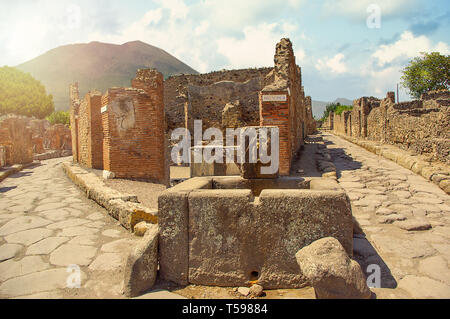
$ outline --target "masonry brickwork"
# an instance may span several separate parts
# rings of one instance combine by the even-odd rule
[[[165,137],[164,102],[163,75],[155,70],[138,70],[136,78],[132,82],[132,88],[111,88],[102,98],[102,121],[104,138],[103,143],[103,159],[104,169],[114,173],[117,178],[131,178],[152,180],[167,184],[169,177]]]
[[[304,90],[302,86],[301,70],[296,63],[290,39],[283,39],[276,45],[276,51],[274,60],[275,64],[272,81],[261,91],[259,96],[260,106],[260,126],[277,126],[280,131],[280,158],[279,175],[289,175],[292,161],[304,143],[304,139],[310,130],[315,130],[311,111],[306,110],[309,102],[305,97]]]
[[[353,110],[344,112],[340,115],[330,114],[328,120],[328,127],[339,133],[358,138],[362,138],[387,144],[395,145],[403,149],[412,151],[415,155],[424,155],[430,160],[450,164],[450,94],[448,90],[435,91],[422,95],[421,99],[409,102],[395,103],[395,94],[391,92],[382,100],[371,97],[365,97],[355,100]]]

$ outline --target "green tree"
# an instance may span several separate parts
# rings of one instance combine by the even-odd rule
[[[433,52],[431,53],[421,53],[423,56],[416,57],[403,69],[402,83],[403,86],[408,89],[412,98],[419,99],[421,94],[434,90],[449,89],[450,67],[450,55],[442,55],[438,52]]]
[[[42,119],[51,114],[54,110],[53,96],[47,94],[44,86],[30,75],[14,68],[5,66],[0,68],[0,115],[11,113],[14,114],[27,116]]]
[[[62,124],[69,125],[70,123],[70,113],[67,111],[57,111],[59,112],[54,112],[47,117],[46,119],[52,124]]]

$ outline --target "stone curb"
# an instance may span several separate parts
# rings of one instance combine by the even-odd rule
[[[408,169],[440,187],[446,194],[450,194],[450,169],[444,164],[441,166],[436,166],[420,159],[416,156],[411,155],[406,151],[392,145],[381,145],[375,142],[351,137],[332,131],[331,134],[338,136],[371,152],[393,161],[403,167]]]
[[[77,165],[70,162],[62,162],[62,168],[65,173],[82,191],[86,193],[88,199],[92,199],[107,210],[109,215],[118,220],[123,227],[132,232],[134,231],[134,226],[140,222],[145,221],[152,224],[157,224],[157,215],[158,211],[153,209],[148,208],[139,203],[136,195],[130,194],[124,194],[107,186],[101,178]]]
[[[1,172],[0,173],[0,182],[4,180],[9,176],[17,173],[24,169],[29,167],[35,164],[39,164],[35,162],[31,162],[33,163],[23,164],[16,164],[9,167],[4,168],[5,170]]]

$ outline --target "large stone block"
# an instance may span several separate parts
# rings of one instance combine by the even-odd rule
[[[151,225],[142,239],[127,258],[124,271],[124,288],[123,286],[124,294],[128,297],[135,297],[140,295],[153,287],[156,280],[158,264],[158,241],[159,231],[157,225]]]
[[[321,238],[332,236],[338,238],[348,253],[352,255],[352,245],[353,225],[350,204],[345,192],[302,190],[262,190],[259,200],[255,201],[250,190],[205,190],[190,192],[189,197],[189,283],[225,286],[247,285],[256,280],[267,289],[283,288],[298,288],[307,285],[307,280],[298,269],[294,256],[298,250]]]
[[[296,255],[296,259],[301,270],[315,290],[318,299],[367,299],[371,297],[372,293],[368,287],[363,273],[359,264],[355,261],[350,259],[339,241],[334,238],[323,238],[300,250]]]

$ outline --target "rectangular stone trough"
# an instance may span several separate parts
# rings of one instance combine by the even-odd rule
[[[317,240],[326,237],[334,237],[339,240],[350,256],[352,255],[352,216],[349,198],[333,179],[320,179],[308,181],[301,178],[285,177],[276,179],[248,180],[238,177],[197,177],[186,181],[166,191],[159,196],[160,256],[160,277],[182,285],[193,284],[229,287],[244,286],[257,282],[267,289],[290,288],[300,288],[307,285],[306,279],[302,274],[295,259],[297,251]]]

